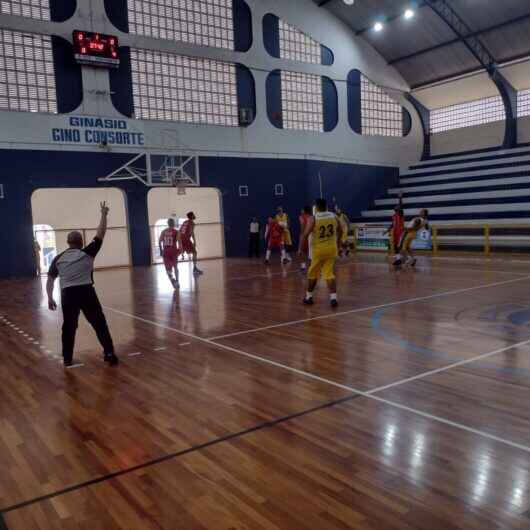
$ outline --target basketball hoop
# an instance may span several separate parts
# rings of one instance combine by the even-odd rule
[[[171,180],[172,182],[173,188],[174,186],[177,190],[177,195],[182,196],[182,195],[186,195],[186,188],[185,183],[181,180],[178,179],[177,176],[173,176]]]

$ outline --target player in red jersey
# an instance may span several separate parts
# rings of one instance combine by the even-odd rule
[[[298,253],[302,258],[301,271],[305,272],[307,269],[307,260],[310,260],[310,250],[308,240],[304,239],[303,235],[307,226],[308,221],[312,218],[312,208],[308,206],[304,206],[299,217],[300,229],[299,242]]]
[[[401,265],[400,252],[400,247],[401,241],[405,233],[405,221],[402,196],[400,194],[398,205],[394,209],[394,213],[392,216],[392,223],[388,231],[390,232],[392,249],[394,253],[394,258],[393,263],[395,267],[399,267]]]
[[[269,217],[265,234],[265,238],[267,242],[267,247],[265,263],[267,266],[270,262],[270,257],[273,249],[279,249],[281,253],[281,257],[282,263],[287,263],[288,261],[286,254],[283,233],[284,229],[274,217]]]
[[[175,220],[171,218],[167,220],[168,228],[162,231],[159,240],[160,255],[162,256],[168,277],[175,289],[179,287],[178,261],[179,251],[178,245],[179,239],[179,233],[175,226]],[[173,278],[173,270],[175,274]]]
[[[195,228],[195,221],[196,217],[193,212],[187,212],[187,219],[180,228],[181,248],[183,253],[192,254],[193,264],[193,273],[199,275],[204,273],[197,268],[197,261],[196,238],[194,230]]]

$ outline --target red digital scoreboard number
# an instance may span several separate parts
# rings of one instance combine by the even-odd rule
[[[119,66],[118,37],[97,33],[75,30],[73,33],[73,38],[74,54],[77,62],[82,64],[115,68]]]

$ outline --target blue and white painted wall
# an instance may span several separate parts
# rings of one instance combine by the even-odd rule
[[[238,231],[252,215],[266,215],[281,201],[294,218],[301,207],[318,193],[318,172],[324,174],[324,194],[330,198],[339,196],[350,215],[357,215],[375,198],[396,182],[397,168],[419,160],[423,147],[423,135],[419,117],[402,95],[409,88],[394,68],[390,67],[372,48],[332,15],[310,1],[246,0],[251,12],[252,38],[248,51],[234,51],[161,40],[127,33],[125,0],[51,0],[53,22],[14,16],[2,16],[2,26],[13,30],[53,35],[59,114],[0,111],[0,184],[4,185],[5,199],[0,199],[0,221],[15,228],[8,234],[0,232],[0,244],[8,256],[0,263],[0,276],[31,273],[32,252],[31,193],[39,187],[98,186],[97,180],[144,150],[163,152],[182,149],[196,153],[201,157],[201,184],[222,190],[228,256],[245,252],[246,242]],[[251,72],[255,88],[256,119],[247,127],[225,127],[158,121],[142,121],[126,116],[133,106],[126,47],[150,49],[241,64]],[[272,124],[267,113],[266,79],[270,72],[281,69],[326,76],[336,89],[336,119],[329,131],[318,133],[279,129]],[[353,131],[348,120],[347,80],[349,72],[356,69],[384,88],[409,111],[411,117],[410,132],[402,138],[363,136]],[[267,51],[263,36],[263,18],[271,12],[320,42],[333,52],[333,65],[306,64],[272,57]],[[69,44],[74,29],[118,35],[124,56],[122,67],[115,72],[89,67],[75,67],[69,60]],[[130,181],[119,185],[126,192],[133,265],[147,265],[150,261],[150,244],[146,207],[146,190],[140,183]],[[115,144],[103,147],[99,145],[100,131],[110,124]],[[236,47],[244,48],[249,33],[236,28]],[[239,93],[241,106],[253,105],[249,90]],[[240,198],[236,192],[239,185],[249,185],[249,198]],[[284,184],[285,195],[280,199],[273,195],[274,184]],[[86,118],[118,121],[87,122]],[[244,14],[237,20],[243,24],[249,18]]]

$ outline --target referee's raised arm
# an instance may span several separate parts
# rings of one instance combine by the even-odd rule
[[[106,234],[107,228],[107,220],[109,211],[109,207],[107,206],[105,201],[100,203],[101,217],[99,225],[97,230],[96,237],[103,241]]]

